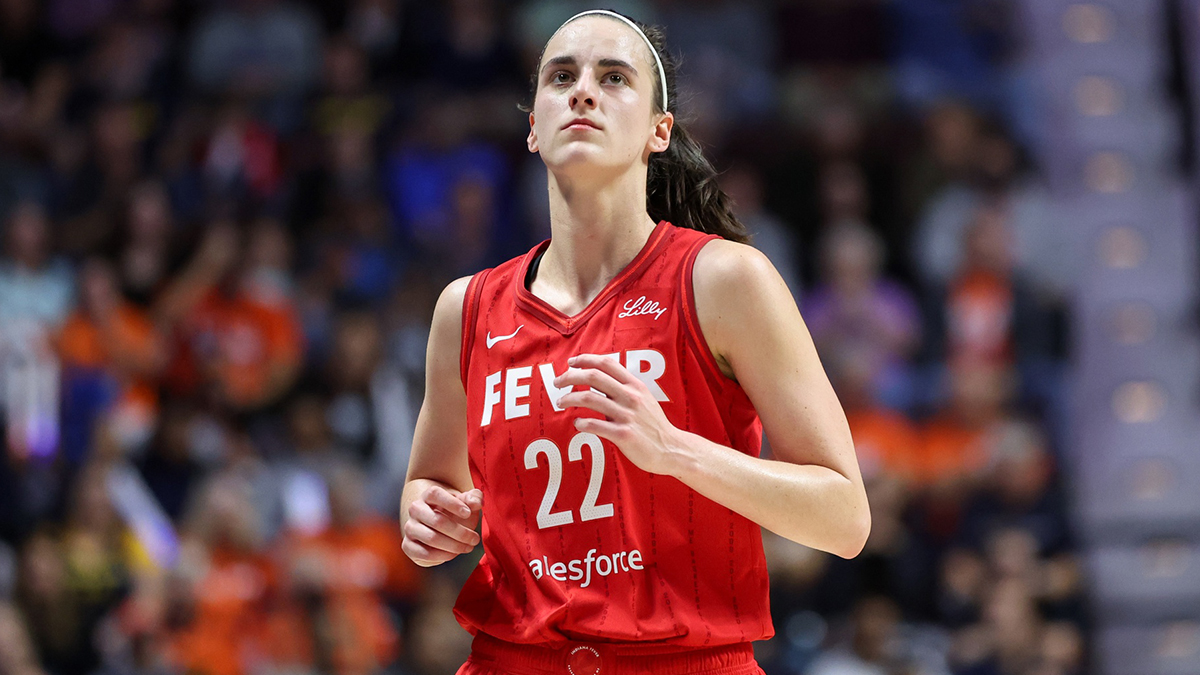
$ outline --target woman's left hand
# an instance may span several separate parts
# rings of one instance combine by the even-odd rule
[[[675,475],[675,466],[681,458],[677,451],[681,431],[668,421],[658,402],[645,384],[611,357],[588,354],[569,358],[567,372],[555,378],[554,385],[560,388],[582,386],[588,388],[564,394],[557,405],[562,408],[586,408],[602,415],[603,419],[588,417],[577,418],[574,423],[577,431],[592,433],[615,444],[630,461],[643,470],[655,474]]]

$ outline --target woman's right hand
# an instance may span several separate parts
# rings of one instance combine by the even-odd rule
[[[427,567],[437,565],[473,550],[481,541],[480,535],[475,531],[479,523],[482,506],[482,492],[477,488],[463,493],[438,485],[427,485],[409,505],[403,527],[403,550],[416,564]]]

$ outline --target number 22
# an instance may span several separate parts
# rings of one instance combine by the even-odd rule
[[[542,454],[546,455],[549,471],[548,484],[537,513],[537,522],[540,529],[565,525],[574,522],[572,511],[551,512],[561,486],[562,476],[562,460],[560,448],[553,442],[544,438],[533,441],[527,448],[524,457],[525,468],[533,470],[538,466],[537,455]],[[614,509],[612,503],[596,505],[604,475],[605,456],[601,439],[594,434],[582,432],[572,437],[567,454],[569,461],[582,461],[582,447],[587,446],[591,451],[592,462],[589,484],[579,511],[582,522],[614,516]]]

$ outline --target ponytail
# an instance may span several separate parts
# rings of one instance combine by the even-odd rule
[[[726,239],[742,243],[749,243],[750,237],[745,227],[733,213],[731,200],[718,185],[716,170],[704,155],[700,146],[677,120],[672,130],[670,145],[666,151],[651,155],[647,185],[647,211],[654,220],[666,220],[678,226],[718,235]]]
[[[646,209],[652,219],[667,221],[677,226],[717,235],[741,243],[750,243],[750,236],[746,228],[733,213],[731,199],[718,186],[716,170],[704,155],[701,147],[689,134],[677,114],[676,63],[665,47],[665,34],[661,28],[642,24],[626,17],[639,28],[657,53],[663,68],[669,105],[666,111],[676,114],[668,150],[650,155],[647,182]],[[538,74],[535,65],[529,103],[518,107],[527,112],[532,112],[532,103],[537,90]],[[662,87],[654,83],[655,108],[663,112]],[[544,54],[544,53],[538,56],[538,66]]]
[[[732,212],[732,201],[718,185],[718,173],[703,153],[701,146],[687,131],[677,112],[676,62],[666,48],[665,32],[659,27],[637,23],[655,49],[663,67],[669,103],[668,111],[676,114],[668,149],[650,156],[647,183],[647,211],[654,220],[665,220],[677,226],[717,235],[741,243],[750,243],[750,237],[745,227]],[[661,95],[656,87],[655,101],[657,109],[662,110]]]

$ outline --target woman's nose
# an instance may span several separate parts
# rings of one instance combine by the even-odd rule
[[[588,74],[582,74],[577,80],[571,96],[570,105],[573,108],[581,104],[587,106],[594,106],[596,102],[597,93],[597,85]]]

